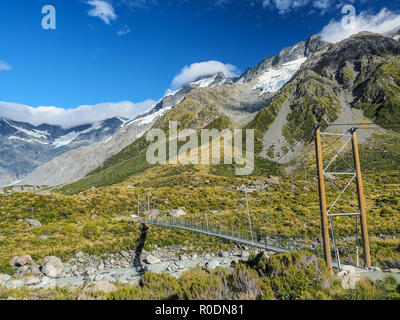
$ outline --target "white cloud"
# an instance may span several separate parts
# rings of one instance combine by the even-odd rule
[[[210,61],[206,62],[195,63],[189,66],[185,66],[177,76],[173,79],[172,83],[172,87],[176,89],[183,86],[188,83],[194,81],[200,77],[209,75],[213,75],[222,72],[227,77],[235,77],[239,75],[239,71],[236,66],[229,64],[224,64],[218,61]]]
[[[110,25],[110,22],[116,20],[118,17],[115,13],[114,9],[111,3],[101,0],[91,0],[86,3],[94,7],[88,12],[89,16],[101,18],[99,19],[103,20],[106,24]]]
[[[0,60],[0,71],[8,71],[12,69],[12,68],[9,64],[5,62]]]
[[[130,33],[131,32],[130,28],[126,25],[125,24],[123,28],[122,28],[117,32],[118,36],[122,36]]]
[[[158,5],[158,1],[156,0],[120,0],[120,3],[125,6],[129,8],[130,10],[134,11],[134,9],[143,8],[147,8],[154,5]]]
[[[353,4],[357,2],[363,3],[367,0],[259,0],[263,8],[269,7],[274,8],[278,10],[280,14],[285,14],[307,6],[311,9],[313,9],[309,12],[314,12],[316,11],[322,14],[326,13],[329,9],[333,9],[337,10],[347,4]]]
[[[44,123],[58,125],[67,128],[83,124],[95,122],[118,116],[130,119],[149,110],[156,102],[152,100],[147,100],[140,103],[133,103],[128,101],[124,101],[116,103],[104,103],[93,105],[85,105],[72,109],[65,109],[52,106],[41,106],[36,108],[29,106],[14,103],[4,102],[0,102],[0,118],[5,118],[23,122],[27,122],[35,125],[39,125]]]
[[[320,33],[321,37],[326,41],[334,43],[340,41],[349,37],[354,34],[358,33],[362,31],[368,31],[383,34],[393,30],[397,27],[400,27],[400,15],[383,8],[380,12],[375,15],[362,12],[357,16],[355,18],[354,22],[351,27],[347,26],[343,27],[342,21],[332,20],[324,27]]]

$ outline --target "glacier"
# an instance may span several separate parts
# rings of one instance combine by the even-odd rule
[[[259,76],[257,84],[252,88],[261,90],[260,95],[267,93],[275,93],[279,91],[296,73],[307,59],[308,58],[304,57],[286,63],[269,69],[264,72],[261,76]]]

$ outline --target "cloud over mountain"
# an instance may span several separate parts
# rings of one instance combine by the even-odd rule
[[[155,101],[151,100],[147,100],[139,103],[133,103],[128,101],[124,101],[116,103],[104,103],[93,105],[85,105],[72,109],[65,109],[52,106],[41,106],[36,108],[29,106],[14,103],[4,102],[0,102],[0,118],[5,118],[17,121],[28,122],[35,125],[39,125],[45,123],[55,125],[59,125],[64,128],[68,128],[82,124],[91,123],[118,116],[131,119],[146,111],[154,105]]]
[[[210,75],[216,74],[220,72],[224,73],[225,77],[235,77],[239,75],[239,71],[237,67],[231,64],[225,64],[221,62],[217,61],[208,61],[206,62],[194,63],[189,66],[185,66],[177,76],[175,76],[172,82],[172,87],[175,89],[179,88],[190,82],[194,81],[200,77]]]
[[[331,20],[328,25],[325,26],[320,33],[321,37],[326,41],[334,43],[347,38],[362,31],[368,31],[376,33],[384,34],[395,29],[396,27],[400,27],[400,15],[383,8],[380,12],[375,15],[366,12],[362,12],[354,18],[354,22],[348,25],[342,23],[342,20]]]

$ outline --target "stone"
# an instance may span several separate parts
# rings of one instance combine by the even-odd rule
[[[49,238],[45,235],[43,235],[37,238],[39,239],[36,240],[40,241],[44,241],[48,239]]]
[[[325,180],[330,181],[336,181],[336,177],[333,175],[328,173],[324,173]]]
[[[37,284],[41,282],[40,279],[34,276],[30,276],[28,277],[27,277],[23,279],[22,278],[23,284],[24,286],[28,286]]]
[[[14,301],[17,299],[14,297],[10,296],[6,299],[10,301]]]
[[[256,256],[255,260],[257,265],[260,261],[261,262],[265,261],[269,259],[269,255],[265,252],[261,252]]]
[[[279,185],[280,184],[280,180],[279,177],[274,176],[270,176],[266,181],[267,184]]]
[[[156,257],[153,255],[148,255],[144,260],[145,263],[148,264],[157,264],[161,262],[161,260],[157,257]]]
[[[30,255],[29,255],[23,254],[25,255],[13,257],[9,262],[10,266],[15,267],[20,267],[25,265],[32,261],[32,259]]]
[[[121,251],[121,255],[126,258],[128,258],[130,256],[128,252],[124,251]]]
[[[12,277],[6,274],[0,274],[0,286],[7,286],[10,281],[11,281]]]
[[[216,268],[220,266],[220,262],[217,260],[211,260],[207,262],[205,266],[206,266],[206,268],[210,270],[214,270]]]
[[[104,270],[105,266],[103,262],[102,261],[98,264],[97,269],[97,270],[102,271],[100,270]]]
[[[83,258],[84,258],[84,253],[80,251],[76,253],[75,256],[76,259]]]
[[[228,258],[229,257],[229,253],[228,253],[224,251],[220,251],[218,254],[219,257]]]
[[[173,218],[179,217],[187,215],[186,214],[185,210],[187,210],[183,207],[180,208],[171,210],[168,215],[171,217],[175,217]]]
[[[244,259],[248,258],[250,255],[251,254],[247,251],[243,251],[241,255],[241,258]]]
[[[390,270],[389,268],[389,272],[393,274],[400,274],[400,269],[395,268],[391,268]]]
[[[30,219],[25,219],[25,221],[29,226],[36,227],[42,227],[42,225],[38,220]]]
[[[87,292],[100,292],[109,293],[118,290],[118,288],[111,283],[106,281],[96,281],[88,284],[84,287],[84,291]]]
[[[189,259],[188,256],[184,255],[180,255],[179,260],[181,261],[185,261]]]
[[[52,278],[56,278],[63,272],[64,268],[62,261],[58,258],[54,256],[48,256],[44,258],[42,265],[42,271],[45,276]]]

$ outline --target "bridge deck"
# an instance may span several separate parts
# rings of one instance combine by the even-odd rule
[[[192,225],[183,223],[175,220],[170,222],[165,220],[159,220],[161,221],[153,220],[141,220],[140,222],[143,224],[158,226],[163,227],[174,228],[199,233],[232,241],[238,243],[265,250],[280,253],[285,253],[291,251],[291,249],[279,246],[268,244],[269,240],[260,242],[254,241],[250,238],[244,238],[236,236],[232,234],[227,231],[225,233],[221,233],[208,229],[208,230],[201,227],[201,224],[196,224]]]

